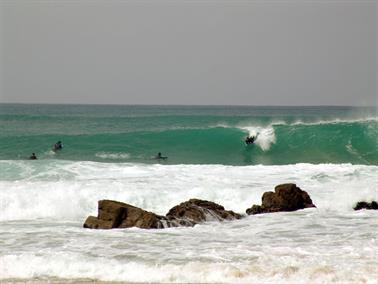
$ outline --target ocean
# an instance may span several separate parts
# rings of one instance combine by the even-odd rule
[[[376,107],[283,107],[217,106],[149,106],[0,104],[0,283],[91,283],[95,282],[156,283],[378,283],[378,216],[375,210],[353,211],[356,202],[378,200],[378,111]],[[83,229],[83,223],[88,215],[97,215],[97,201],[103,199],[117,200],[163,215],[172,207],[191,198],[200,198],[221,204],[227,209],[243,214],[254,204],[260,204],[263,192],[273,190],[276,185],[290,182],[308,192],[317,208],[294,211],[248,216],[240,220],[203,223],[194,227],[145,230],[136,228],[107,230]],[[54,152],[51,148],[59,139],[63,144],[63,150]],[[243,140],[248,136],[257,137],[254,144],[246,145]],[[164,160],[153,159],[159,151],[168,158]],[[28,159],[33,152],[38,160]]]

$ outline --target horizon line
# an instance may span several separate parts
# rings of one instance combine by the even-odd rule
[[[127,104],[119,103],[121,104],[111,103],[90,103],[92,104],[84,103],[44,103],[36,102],[38,103],[24,102],[0,102],[1,105],[56,105],[79,106],[161,106],[184,107],[364,107],[371,108],[373,107],[378,108],[378,105],[371,106],[363,105],[347,105],[325,104],[303,105],[272,105],[264,104],[259,105],[247,104],[137,104]]]

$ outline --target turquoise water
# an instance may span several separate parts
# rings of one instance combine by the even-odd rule
[[[76,283],[82,281],[117,281],[124,283],[319,283],[375,283],[378,278],[377,259],[378,242],[376,228],[377,214],[375,210],[354,211],[353,206],[359,201],[378,200],[377,108],[319,107],[235,107],[128,106],[32,105],[0,104],[0,283]],[[146,230],[135,228],[120,230],[89,230],[82,227],[88,215],[97,216],[98,201],[104,199],[118,200],[163,215],[174,206],[192,198],[212,201],[241,214],[254,204],[260,204],[264,192],[273,190],[277,184],[293,182],[308,193],[318,208],[253,216],[230,222],[209,222],[189,228],[171,228],[163,230]],[[257,136],[255,144],[246,146],[243,140],[248,134]],[[64,145],[63,151],[55,153],[50,149],[60,139]],[[165,162],[151,159],[158,152],[169,157]],[[33,151],[38,157],[37,161],[27,160]]]
[[[83,161],[151,163],[158,162],[152,158],[158,151],[169,158],[163,164],[176,164],[275,165],[302,163],[344,163],[378,165],[378,156],[377,145],[378,131],[377,108],[339,107],[261,107],[215,106],[211,107],[197,106],[124,106],[66,105],[26,105],[0,104],[0,160],[14,160],[27,159],[33,151],[40,159],[57,159]],[[242,141],[248,134],[257,135],[256,144],[247,146]],[[63,141],[64,149],[56,154],[50,149],[57,140]]]

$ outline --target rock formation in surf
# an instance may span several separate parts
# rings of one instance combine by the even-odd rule
[[[357,203],[353,209],[356,210],[366,209],[371,210],[378,210],[378,205],[377,201],[373,201],[369,203],[370,202],[361,201]]]
[[[227,210],[222,206],[213,202],[197,199],[191,199],[170,209],[165,216],[159,215],[125,203],[109,200],[100,200],[98,203],[98,217],[89,216],[84,223],[84,228],[99,229],[125,228],[136,227],[146,229],[154,229],[183,226],[193,226],[200,223],[208,221],[219,221],[241,219],[243,215]],[[285,211],[293,211],[306,208],[315,207],[309,195],[294,184],[282,184],[275,187],[275,192],[265,192],[262,197],[262,205],[254,205],[246,211],[248,215],[255,214]]]
[[[193,226],[201,222],[218,220],[216,221],[239,219],[243,216],[232,211],[227,211],[221,206],[212,202],[196,199],[191,199],[188,201],[180,204],[174,207],[164,216],[158,215],[128,204],[116,201],[108,200],[100,200],[98,203],[98,217],[89,216],[84,223],[84,228],[99,229],[125,228],[136,227],[146,229],[153,229],[182,226]]]
[[[310,197],[307,192],[302,190],[294,184],[290,183],[286,184],[277,185],[274,192],[269,191],[264,193],[262,197],[262,205],[254,205],[250,208],[246,210],[247,215],[266,213],[285,211],[293,211],[306,208],[316,207],[312,202]]]

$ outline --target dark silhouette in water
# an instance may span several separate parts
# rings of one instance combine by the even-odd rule
[[[253,144],[255,142],[256,138],[255,136],[247,136],[245,139],[245,143],[248,145]]]
[[[33,154],[28,158],[31,160],[37,160],[37,155],[36,157],[35,153],[31,153]]]
[[[55,152],[62,149],[63,147],[63,145],[61,141],[58,141],[58,142],[54,144],[53,149],[54,153]]]
[[[159,152],[155,157],[155,159],[160,160],[165,160],[169,157],[162,156],[161,152]]]

